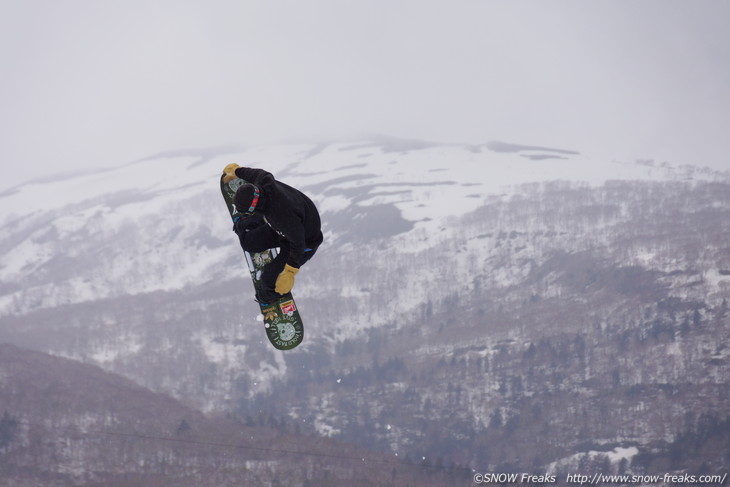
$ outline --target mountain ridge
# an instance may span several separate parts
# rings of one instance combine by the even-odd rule
[[[430,145],[415,155],[405,151],[395,161],[384,147],[379,155],[372,153],[371,146],[352,148],[352,143],[325,146],[314,156],[308,155],[311,146],[259,147],[240,154],[219,155],[219,149],[163,153],[161,157],[56,182],[44,180],[21,186],[0,199],[0,219],[9,236],[1,240],[0,277],[3,283],[28,281],[38,268],[48,263],[53,251],[46,244],[60,234],[78,232],[84,226],[89,237],[145,218],[157,220],[156,225],[168,227],[165,235],[129,251],[153,253],[173,244],[170,240],[177,232],[201,229],[200,237],[190,234],[187,238],[201,238],[212,244],[211,251],[224,246],[227,223],[224,215],[216,214],[215,185],[216,175],[225,162],[235,159],[262,160],[264,166],[296,185],[307,189],[325,217],[325,231],[330,218],[347,220],[368,214],[363,208],[379,208],[401,232],[423,227],[436,232],[441,221],[474,210],[493,195],[508,194],[516,181],[570,178],[582,181],[590,159],[575,153],[570,160],[555,161],[558,165],[521,159],[513,153],[474,154],[464,147]],[[157,271],[163,278],[146,290],[178,288],[197,276],[220,275],[209,270],[223,261],[203,247],[194,262],[168,263]],[[611,177],[656,177],[682,180],[688,175],[680,169],[668,169],[645,164],[605,164]],[[95,278],[78,276],[81,281],[67,282],[68,290],[81,296],[92,291],[83,281]],[[210,217],[186,211],[184,204],[202,205],[211,209]],[[0,296],[0,314],[7,313],[12,295]],[[144,267],[160,267],[162,260],[149,258]],[[34,235],[31,240],[19,246],[16,239],[24,235]],[[604,173],[592,182],[603,181],[608,175],[605,168],[597,172]],[[112,283],[100,283],[96,288],[113,289]],[[322,179],[323,174],[338,173],[336,178]],[[709,177],[697,169],[693,177]],[[172,268],[189,269],[185,276]],[[577,166],[584,166],[576,175],[570,172]],[[223,256],[230,258],[236,250],[230,249]],[[440,171],[453,174],[446,181]],[[372,170],[362,174],[362,163]],[[460,161],[452,170],[447,169],[454,161]],[[713,172],[712,177],[723,179],[721,174]],[[370,220],[377,223],[379,218],[376,214]],[[209,262],[201,268],[201,259]],[[347,161],[358,162],[357,167]]]

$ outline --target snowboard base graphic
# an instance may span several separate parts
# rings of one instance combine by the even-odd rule
[[[292,294],[288,293],[272,303],[259,303],[261,313],[267,337],[273,346],[280,350],[291,350],[302,342],[304,334],[303,323]],[[262,284],[261,277],[264,267],[276,257],[276,249],[269,249],[262,252],[251,253],[244,251],[245,258],[253,281],[254,287],[257,292]],[[225,183],[223,174],[220,180],[221,191],[228,208],[229,213],[233,221],[244,216],[237,211],[233,203],[233,197],[237,189],[247,181],[237,178]]]

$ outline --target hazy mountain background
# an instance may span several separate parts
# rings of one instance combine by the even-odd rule
[[[618,161],[573,150],[503,142],[461,145],[373,136],[352,140],[171,151],[109,169],[31,181],[0,194],[0,341],[7,344],[0,349],[0,467],[7,485],[161,485],[172,477],[182,485],[218,485],[257,478],[273,485],[342,485],[342,479],[357,479],[361,485],[423,485],[423,477],[449,485],[472,484],[470,472],[651,472],[724,473],[730,459],[730,363],[728,298],[730,294],[730,174],[720,171],[651,160]],[[229,162],[261,167],[310,195],[322,213],[326,243],[298,275],[294,292],[305,323],[305,342],[293,352],[277,352],[266,341],[243,260],[217,185],[220,171]],[[200,448],[206,444],[250,446],[242,455],[231,456],[229,447]],[[286,455],[292,448],[312,455]]]

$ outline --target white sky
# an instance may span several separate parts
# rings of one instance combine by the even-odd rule
[[[0,0],[0,190],[41,175],[120,164],[166,150],[275,141],[296,137],[332,137],[371,132],[438,141],[480,143],[492,140],[579,150],[603,157],[626,159],[650,158],[730,169],[730,2],[723,0],[412,0],[107,0]]]

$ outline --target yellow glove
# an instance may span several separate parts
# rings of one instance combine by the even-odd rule
[[[237,177],[235,173],[235,170],[240,167],[239,165],[235,163],[231,163],[226,166],[223,171],[224,175],[223,183],[227,183],[233,179]]]
[[[275,286],[275,291],[280,294],[286,294],[290,292],[293,287],[294,283],[295,276],[300,270],[287,264],[284,269],[277,278]]]

